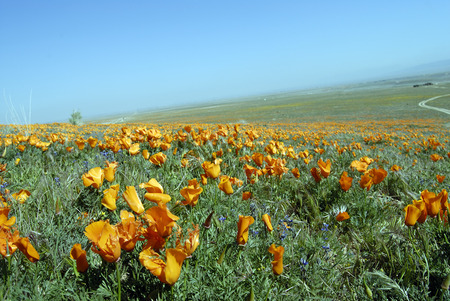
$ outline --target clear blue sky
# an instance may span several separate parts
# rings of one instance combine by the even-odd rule
[[[0,1],[0,124],[23,122],[22,110],[28,118],[31,97],[31,123],[40,123],[66,121],[75,108],[85,117],[123,112],[132,112],[175,105],[286,90],[292,90],[360,80],[421,64],[450,59],[450,1],[400,1],[324,1],[216,1],[212,0],[198,1],[59,1]],[[21,120],[14,119],[9,103],[13,104]]]

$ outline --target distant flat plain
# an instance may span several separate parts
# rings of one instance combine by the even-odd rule
[[[149,123],[153,124],[172,123],[245,123],[254,122],[258,123],[325,122],[340,122],[362,120],[397,120],[432,119],[439,123],[450,125],[450,115],[437,111],[419,107],[419,102],[438,95],[450,94],[450,72],[448,72],[353,84],[259,95],[203,103],[156,110],[150,110],[137,113],[126,113],[109,116],[104,116],[87,121],[94,123]],[[442,108],[450,109],[450,97],[444,97],[428,102],[428,105]],[[432,83],[432,85],[422,85],[426,83]]]

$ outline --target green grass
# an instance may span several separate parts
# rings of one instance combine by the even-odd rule
[[[122,122],[162,123],[166,122],[189,123],[222,123],[257,122],[294,122],[333,121],[404,119],[438,119],[442,121],[448,120],[449,116],[443,113],[418,107],[420,101],[436,96],[450,93],[450,80],[447,75],[430,77],[380,81],[362,84],[289,92],[284,92],[233,99],[225,99],[219,102],[213,102],[163,110],[151,110],[132,114],[124,114],[110,117],[106,116],[91,121],[94,122],[107,122],[124,118]],[[428,103],[430,105],[449,109],[447,99],[443,98]],[[413,84],[434,80],[439,81],[436,85],[413,88]]]

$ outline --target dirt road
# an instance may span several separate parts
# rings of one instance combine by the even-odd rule
[[[446,95],[442,95],[430,98],[420,102],[419,105],[419,106],[424,108],[436,110],[450,115],[450,110],[436,107],[430,106],[426,104],[428,102],[442,97],[446,97],[450,96],[450,94],[444,94]]]

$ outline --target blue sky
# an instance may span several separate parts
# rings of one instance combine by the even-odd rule
[[[29,122],[29,111],[31,106],[31,123],[65,122],[74,110],[79,110],[84,117],[145,110],[227,98],[330,85],[369,79],[413,66],[450,58],[449,19],[450,5],[449,0],[435,1],[263,1],[99,1],[14,1],[0,0],[0,124]]]

